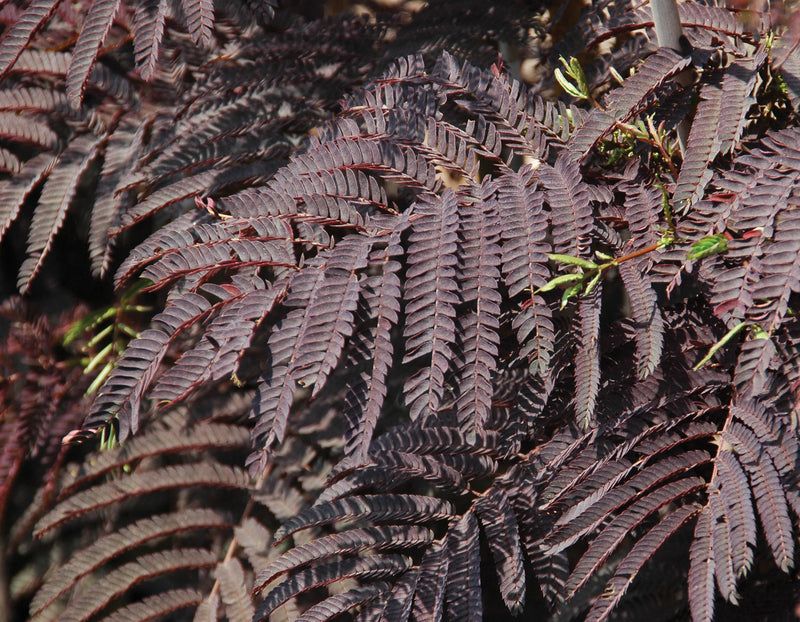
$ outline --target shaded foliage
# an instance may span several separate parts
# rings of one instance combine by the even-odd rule
[[[3,307],[16,332],[3,349],[0,512],[7,559],[20,568],[3,590],[6,610],[27,609],[30,619],[328,620],[344,613],[360,620],[476,620],[495,616],[565,620],[792,619],[800,588],[793,574],[798,513],[798,338],[800,161],[794,33],[765,13],[745,24],[736,12],[710,3],[682,3],[685,50],[656,49],[649,5],[598,1],[580,16],[532,7],[454,3],[323,17],[265,4],[95,2],[82,19],[53,0],[5,9],[6,31],[0,43],[0,147],[7,178],[0,183],[0,235],[28,224],[27,244],[18,249],[18,289],[31,292],[79,198],[92,273],[113,276],[121,300],[107,315],[82,320],[85,360],[56,333],[14,301]],[[583,49],[582,68],[551,78],[559,51]],[[158,312],[132,329],[124,316],[152,292]],[[525,83],[513,77],[515,54],[546,77]],[[692,125],[683,154],[673,133],[684,118]],[[22,469],[38,469],[32,491],[17,486]],[[602,78],[612,65],[621,85]],[[95,351],[112,335],[108,354]]]

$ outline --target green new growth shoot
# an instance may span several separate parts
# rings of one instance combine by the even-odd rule
[[[649,253],[674,243],[675,239],[671,234],[665,233],[659,242],[629,254],[616,258],[597,250],[594,255],[603,263],[598,263],[579,257],[564,254],[548,253],[548,258],[552,261],[576,267],[579,271],[555,276],[534,293],[539,293],[551,291],[557,288],[565,288],[561,302],[561,309],[565,308],[569,300],[583,293],[588,294],[593,291],[606,271],[622,263]]]
[[[605,165],[612,165],[619,162],[626,161],[633,157],[640,142],[649,146],[649,157],[660,163],[668,169],[673,178],[677,178],[678,172],[673,159],[677,154],[676,144],[671,138],[663,121],[656,127],[654,120],[654,116],[651,114],[628,123],[616,122],[614,131],[600,143],[599,150],[606,158]]]
[[[727,251],[727,238],[721,234],[712,235],[706,236],[695,242],[687,255],[687,259],[691,260],[702,259],[713,254],[718,254]]]
[[[559,67],[554,70],[554,75],[559,84],[564,90],[568,94],[580,100],[585,100],[594,106],[598,106],[590,91],[589,85],[581,66],[577,59],[572,56],[568,61],[560,56],[560,61],[565,68],[563,73]]]
[[[609,66],[609,72],[616,82],[621,86],[624,84],[624,79],[622,76],[613,66]]]
[[[553,290],[565,285],[573,285],[580,282],[584,279],[584,273],[571,273],[557,276],[552,279],[546,284],[537,290],[536,293],[541,293]]]
[[[734,338],[741,331],[749,325],[745,322],[741,322],[729,331],[717,342],[712,346],[706,356],[697,363],[693,368],[693,370],[697,371],[709,362],[717,352]]]
[[[151,311],[151,307],[135,304],[135,298],[151,283],[145,279],[130,288],[121,296],[118,304],[96,310],[86,315],[68,330],[62,341],[64,346],[68,346],[83,335],[89,339],[80,349],[86,356],[82,357],[79,362],[85,375],[99,371],[86,391],[87,396],[95,393],[113,370],[117,359],[124,351],[131,339],[138,337],[139,332],[126,322],[126,315],[132,313],[145,313]]]

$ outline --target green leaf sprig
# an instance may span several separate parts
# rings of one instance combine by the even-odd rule
[[[136,297],[152,283],[144,278],[122,294],[118,303],[89,313],[69,328],[62,341],[63,346],[68,346],[81,336],[91,335],[85,345],[80,350],[87,355],[79,360],[85,374],[89,374],[101,367],[99,372],[87,389],[86,394],[90,395],[96,392],[114,368],[117,358],[122,354],[130,340],[139,336],[139,332],[124,321],[128,313],[149,313],[153,308],[135,303]]]
[[[548,258],[552,261],[567,265],[575,266],[579,271],[555,276],[534,293],[540,293],[554,290],[558,288],[564,288],[561,303],[561,309],[565,308],[569,300],[583,293],[588,294],[593,291],[606,271],[624,262],[647,254],[666,246],[672,245],[676,241],[672,233],[665,233],[657,243],[620,257],[615,258],[600,251],[595,251],[595,255],[601,263],[570,255],[554,253],[548,253]]]

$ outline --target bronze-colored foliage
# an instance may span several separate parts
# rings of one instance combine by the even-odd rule
[[[715,2],[682,2],[683,49],[656,48],[649,3],[596,1],[577,17],[565,4],[461,2],[385,7],[381,3],[320,17],[332,3],[93,1],[82,16],[56,0],[4,7],[0,63],[0,237],[28,226],[27,243],[18,248],[18,289],[29,292],[61,250],[58,232],[67,225],[85,232],[93,275],[112,279],[119,294],[136,283],[157,305],[147,327],[129,329],[89,405],[80,369],[97,367],[66,356],[45,321],[31,322],[17,302],[2,307],[17,331],[0,352],[10,377],[0,385],[0,515],[4,518],[1,544],[16,565],[0,604],[33,620],[165,619],[430,621],[529,618],[556,620],[792,620],[800,592],[794,570],[800,501],[798,426],[800,261],[800,135],[796,68],[800,61],[792,20],[757,12],[749,21]],[[20,491],[22,469],[38,469],[35,487]],[[539,78],[521,82],[520,67],[532,65]],[[676,133],[688,123],[688,138],[679,149]],[[35,361],[25,347],[47,353]]]

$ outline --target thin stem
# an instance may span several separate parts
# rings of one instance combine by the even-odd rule
[[[659,178],[658,183],[662,193],[662,204],[664,211],[664,216],[667,223],[671,235],[674,239],[678,239],[677,231],[672,212],[671,205],[669,201],[669,194],[664,183]],[[676,175],[675,179],[677,179]]]
[[[678,172],[667,149],[664,145],[662,139],[659,135],[658,129],[654,125],[651,116],[647,116],[646,120],[649,132],[653,136],[653,140],[663,159],[673,176],[673,180],[678,178]],[[663,127],[663,124],[659,127]]]
[[[622,256],[618,258],[614,259],[613,264],[618,266],[618,264],[650,253],[655,251],[665,245],[662,241],[657,243],[653,244],[632,253]]]
[[[671,158],[661,142],[653,138],[646,137],[635,127],[624,122],[616,121],[615,126],[616,128],[632,137],[633,139],[638,140],[657,149],[673,175],[677,180],[678,172]]]

